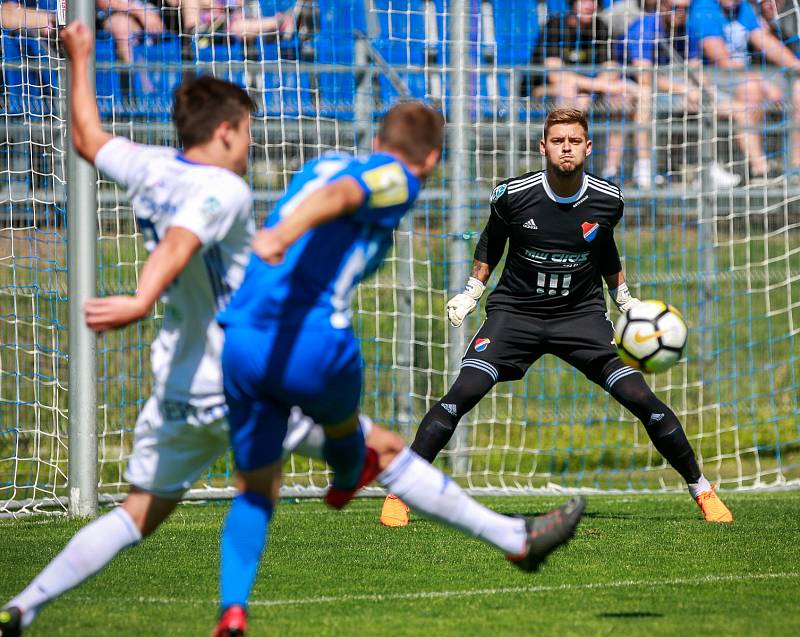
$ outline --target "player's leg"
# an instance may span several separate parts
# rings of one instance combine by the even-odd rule
[[[225,421],[212,413],[205,426],[187,425],[185,409],[174,419],[166,418],[160,402],[151,397],[137,419],[134,448],[125,473],[126,480],[133,486],[123,504],[82,528],[24,591],[10,601],[8,605],[22,608],[22,627],[27,628],[44,605],[90,578],[108,564],[119,552],[149,536],[173,512],[184,492],[197,478],[225,449],[227,442]]]
[[[268,539],[268,532],[280,484],[283,441],[285,437],[290,410],[276,397],[287,392],[284,382],[287,366],[286,361],[297,338],[281,335],[277,329],[267,330],[235,328],[226,330],[221,362],[228,413],[230,441],[238,478],[239,494],[234,498],[222,529],[220,553],[220,619],[213,634],[217,637],[225,637],[244,634],[248,600]]]
[[[494,310],[489,315],[470,343],[463,358],[459,375],[447,394],[432,407],[423,418],[410,449],[431,463],[450,440],[461,418],[478,404],[497,382],[521,378],[538,356],[539,330],[528,321],[521,321],[509,313]],[[408,524],[408,507],[396,494],[390,494],[384,502],[380,519],[385,526],[404,526]]]
[[[369,419],[362,415],[358,418],[368,447],[376,453],[379,472],[376,479],[384,488],[398,495],[416,511],[428,518],[455,528],[471,536],[479,538],[501,550],[523,570],[536,570],[549,553],[568,541],[578,523],[583,507],[582,501],[569,503],[542,516],[526,519],[501,515],[477,502],[445,474],[408,448],[399,435],[372,424]],[[299,452],[318,459],[322,456],[323,429],[299,411],[293,411],[284,445],[286,453]],[[553,526],[549,532],[541,531],[544,526]]]
[[[535,352],[538,342],[537,330],[531,328],[531,321],[521,321],[509,313],[498,311],[492,311],[471,341],[462,360],[459,376],[446,394],[425,414],[410,449],[431,463],[450,440],[461,418],[479,403],[497,382],[520,379],[538,356]]]
[[[325,436],[323,448],[323,458],[333,470],[332,488],[344,491],[355,489],[362,471],[366,455],[366,449],[363,433],[360,426],[357,411],[353,413],[339,423],[323,425]]]
[[[707,521],[718,522],[729,522],[733,520],[732,515],[715,493],[711,485],[701,471],[690,443],[680,422],[675,413],[652,392],[641,373],[626,367],[621,361],[610,361],[601,373],[604,387],[613,397],[635,415],[643,424],[655,448],[684,479],[692,496],[700,507]]]
[[[423,418],[410,448],[427,461],[432,462],[451,439],[462,417],[474,408],[496,383],[496,371],[467,365],[462,367],[456,380],[445,395],[433,405]]]
[[[246,627],[246,609],[262,556],[267,544],[269,527],[279,494],[282,462],[280,458],[268,465],[254,470],[237,470],[237,485],[239,490],[226,517],[222,532],[220,551],[220,618],[213,637],[225,637],[244,634]]]
[[[25,589],[8,602],[7,607],[18,609],[20,616],[20,626],[23,630],[30,625],[45,605],[93,576],[109,563],[120,551],[139,542],[144,536],[142,529],[131,514],[129,508],[135,511],[143,527],[146,519],[148,528],[153,528],[174,509],[175,504],[171,502],[144,502],[150,494],[132,492],[123,506],[116,508],[85,526],[75,534],[66,546],[31,582]],[[0,618],[0,635],[5,635],[3,623]]]
[[[731,521],[730,514],[714,493],[699,467],[693,450],[677,417],[672,410],[655,395],[646,383],[641,373],[620,361],[613,343],[613,327],[602,313],[594,312],[550,325],[551,351],[583,372],[588,378],[602,387],[641,421],[654,446],[667,461],[685,480],[691,493],[703,509],[706,520],[721,521]],[[715,501],[706,505],[714,511],[707,512],[704,504],[698,499],[700,495],[708,493],[712,496],[704,496],[704,501],[709,498]],[[725,511],[716,506],[717,501]]]
[[[237,469],[237,485],[240,491],[233,500],[223,526],[220,545],[220,620],[214,632],[215,637],[244,634],[248,600],[268,539],[268,531],[280,487],[282,442],[285,435],[288,411],[273,402],[231,392],[230,374],[229,369],[225,381],[228,398],[231,445]]]
[[[223,528],[221,546],[221,605],[223,610],[232,605],[245,606],[266,541],[267,530],[277,496],[282,460],[282,445],[290,411],[269,397],[254,397],[245,387],[249,379],[246,373],[237,375],[228,351],[243,344],[227,333],[222,362],[229,414],[230,440],[237,472],[237,485],[240,493],[234,498]]]

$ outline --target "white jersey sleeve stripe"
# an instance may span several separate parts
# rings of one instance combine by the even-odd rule
[[[512,182],[509,186],[509,193],[523,188],[541,181],[543,177],[542,172],[537,174],[525,180],[516,182]]]

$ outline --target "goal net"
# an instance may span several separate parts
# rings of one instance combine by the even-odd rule
[[[681,310],[691,328],[687,355],[675,368],[646,380],[679,417],[708,477],[726,489],[797,485],[800,478],[800,353],[800,146],[796,137],[800,88],[791,72],[757,52],[743,53],[749,76],[697,58],[694,42],[705,35],[683,1],[599,3],[598,16],[580,17],[593,2],[493,0],[164,0],[140,9],[97,11],[97,85],[100,114],[108,131],[148,144],[177,145],[170,119],[171,93],[185,75],[207,72],[245,86],[257,102],[249,174],[257,220],[261,221],[303,163],[329,150],[368,151],[380,115],[397,99],[422,98],[442,109],[448,122],[444,159],[395,237],[395,246],[380,273],[358,289],[353,310],[365,364],[362,410],[375,421],[411,439],[420,420],[453,381],[465,346],[483,318],[480,309],[458,330],[449,327],[443,310],[448,298],[462,289],[488,210],[488,195],[499,180],[541,168],[540,130],[548,109],[567,104],[587,110],[595,146],[587,169],[619,182],[626,196],[625,215],[615,232],[633,294],[668,301]],[[22,5],[1,4],[0,147],[0,515],[66,506],[68,433],[73,426],[68,411],[66,223],[70,214],[97,215],[98,295],[132,293],[147,255],[129,200],[121,189],[98,174],[96,210],[66,210],[66,66],[54,32],[55,2],[40,0]],[[653,448],[640,422],[577,372],[554,357],[544,357],[519,382],[499,384],[462,422],[441,460],[456,479],[476,493],[526,493],[564,489],[641,491],[682,489],[681,481]],[[150,391],[149,345],[161,321],[158,307],[152,318],[98,338],[97,419],[100,500],[117,499],[127,490],[122,474],[132,445],[135,419]],[[325,466],[294,456],[286,463],[285,495],[319,495],[329,482]],[[216,462],[189,495],[200,498],[232,493],[233,465],[229,455]],[[786,0],[762,24],[798,23],[798,0]]]

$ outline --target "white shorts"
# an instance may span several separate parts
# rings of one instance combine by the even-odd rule
[[[159,496],[179,499],[211,464],[226,451],[229,443],[225,404],[221,404],[210,408],[197,408],[185,403],[172,401],[161,401],[151,396],[140,413],[135,428],[134,447],[125,472],[125,479],[133,486]]]

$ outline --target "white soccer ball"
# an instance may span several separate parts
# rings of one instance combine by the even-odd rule
[[[665,371],[677,363],[684,354],[687,341],[687,326],[679,311],[675,307],[656,300],[645,300],[621,315],[615,324],[615,339],[620,357],[630,366],[651,373]]]

